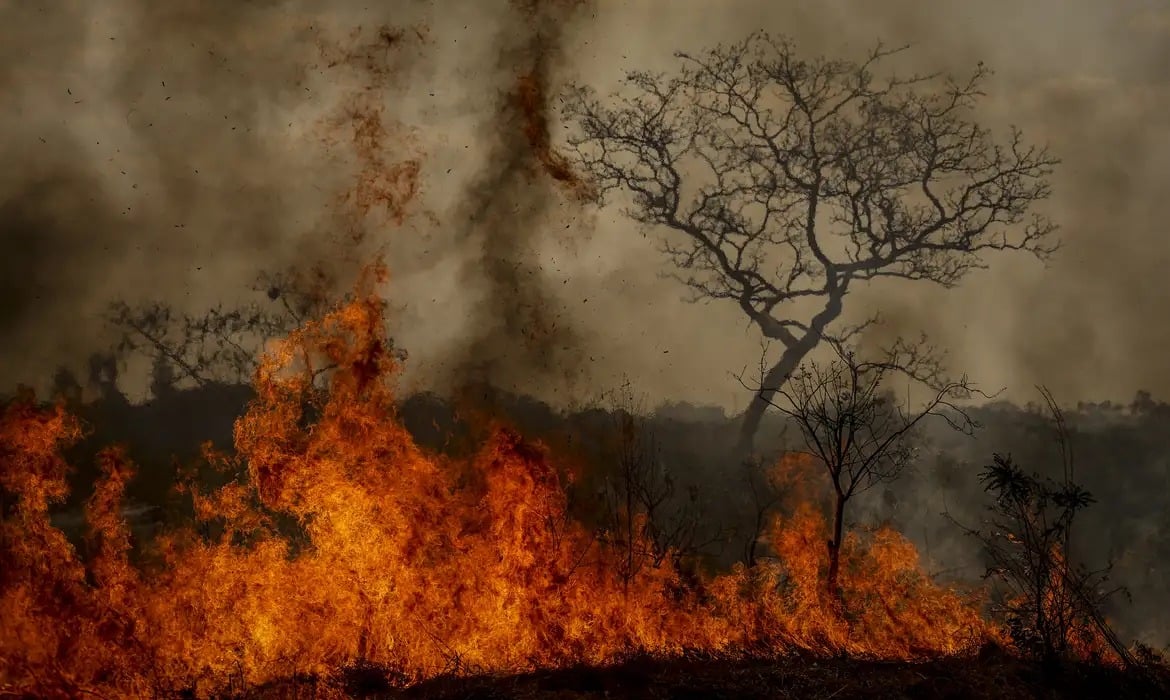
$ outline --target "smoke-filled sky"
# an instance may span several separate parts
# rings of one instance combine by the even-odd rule
[[[676,283],[660,278],[662,259],[652,242],[616,210],[589,210],[547,172],[529,131],[542,126],[523,96],[547,101],[555,138],[555,92],[568,80],[609,92],[627,69],[670,69],[674,50],[697,51],[760,29],[793,37],[802,53],[858,56],[876,40],[916,45],[905,60],[923,72],[969,70],[980,60],[994,69],[983,116],[994,125],[1018,124],[1063,159],[1046,211],[1062,225],[1063,250],[1047,269],[1030,258],[1001,258],[953,292],[919,284],[868,287],[848,300],[856,312],[880,309],[897,332],[927,332],[950,353],[953,366],[989,389],[1008,388],[1010,398],[1033,398],[1033,384],[1046,383],[1061,400],[1128,399],[1139,387],[1170,396],[1170,326],[1160,320],[1170,307],[1167,172],[1170,165],[1170,6],[1151,0],[930,1],[704,2],[693,0],[298,2],[113,1],[101,3],[17,0],[0,7],[0,79],[3,170],[0,175],[0,324],[5,338],[0,383],[39,382],[61,364],[78,363],[110,339],[100,317],[110,301],[162,300],[193,311],[217,301],[246,299],[257,271],[324,259],[346,271],[351,253],[383,248],[392,273],[395,334],[411,356],[408,379],[413,386],[445,388],[466,379],[488,379],[549,398],[586,399],[627,375],[650,396],[744,407],[747,396],[731,374],[758,360],[759,338],[730,304],[688,305]]]

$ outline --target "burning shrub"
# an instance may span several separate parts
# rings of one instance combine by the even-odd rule
[[[1103,587],[1108,579],[1109,567],[1094,571],[1070,561],[1076,515],[1094,503],[1094,497],[1074,480],[1074,465],[1062,414],[1050,394],[1042,390],[1055,424],[1063,462],[1063,477],[1059,480],[1026,474],[1009,456],[994,455],[993,463],[980,474],[987,492],[994,497],[987,529],[967,529],[982,542],[991,562],[987,573],[1005,588],[999,612],[1004,616],[1009,634],[1019,650],[1050,662],[1057,660],[1112,657],[1131,665],[1135,660],[1104,620],[1101,610],[1103,603],[1121,588],[1106,592]]]

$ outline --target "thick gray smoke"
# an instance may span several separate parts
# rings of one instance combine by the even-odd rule
[[[20,2],[0,10],[6,31],[0,84],[13,108],[3,116],[5,172],[0,178],[5,299],[0,315],[7,341],[1,382],[36,381],[61,363],[77,363],[102,340],[100,314],[110,300],[159,298],[192,309],[245,292],[256,270],[335,256],[339,198],[365,166],[417,158],[421,189],[402,226],[367,216],[368,240],[388,252],[400,342],[411,352],[410,380],[420,386],[449,386],[475,377],[570,399],[627,373],[652,395],[744,406],[743,390],[729,375],[758,358],[757,338],[731,306],[685,304],[675,283],[659,278],[661,258],[618,211],[582,208],[531,134],[548,126],[533,120],[532,90],[547,104],[565,79],[609,89],[628,68],[670,69],[676,49],[698,50],[761,28],[790,35],[809,54],[857,54],[877,39],[917,44],[905,60],[909,69],[963,71],[982,59],[995,70],[984,116],[994,124],[1017,123],[1064,158],[1049,211],[1064,227],[1065,248],[1048,270],[1028,259],[1005,257],[952,293],[918,285],[864,289],[852,300],[856,311],[882,308],[893,332],[926,331],[951,352],[955,369],[1019,398],[1043,381],[1062,399],[1128,397],[1138,388],[1170,393],[1170,371],[1155,359],[1168,331],[1158,324],[1167,200],[1157,189],[1170,146],[1165,59],[1170,22],[1155,2],[1090,2],[896,3],[496,2],[363,4],[314,2],[154,3],[125,0],[101,5]],[[378,158],[370,159],[342,117],[358,97],[392,128],[378,143]],[[379,26],[392,27],[396,38],[378,46]],[[362,62],[337,58],[361,50]]]
[[[1,382],[38,381],[56,364],[75,364],[108,342],[102,316],[109,302],[158,300],[194,310],[242,294],[260,267],[280,267],[303,258],[320,258],[330,251],[333,199],[351,175],[353,156],[340,157],[327,142],[334,130],[329,119],[345,106],[341,99],[358,81],[346,64],[329,68],[331,46],[352,46],[350,17],[324,17],[322,22],[277,3],[126,2],[101,4],[17,2],[0,9],[5,34],[0,85],[9,107],[0,118],[5,136],[0,146],[7,166],[0,178],[0,226],[4,295],[0,321],[6,342]]]
[[[572,205],[572,188],[581,186],[550,149],[546,99],[553,68],[564,59],[561,48],[563,26],[580,10],[579,3],[558,1],[512,3],[522,22],[500,32],[497,62],[501,77],[511,80],[500,91],[474,137],[484,154],[484,165],[469,183],[463,200],[455,209],[451,227],[466,231],[468,243],[480,252],[467,261],[459,282],[468,289],[483,289],[482,303],[469,320],[469,336],[463,346],[465,355],[452,366],[452,381],[489,382],[511,389],[531,390],[534,382],[552,382],[554,387],[569,386],[580,372],[585,347],[573,313],[565,307],[552,288],[540,256],[542,238],[560,238],[556,229],[572,228],[572,221],[563,227],[552,223],[556,205]],[[566,186],[566,193],[552,191],[556,179]]]
[[[0,314],[7,350],[1,382],[42,382],[58,364],[75,364],[110,342],[101,314],[110,302],[158,300],[192,312],[216,302],[240,303],[258,271],[321,263],[351,271],[361,252],[384,252],[396,277],[391,292],[400,312],[396,334],[416,359],[410,365],[423,385],[447,388],[485,380],[525,390],[534,382],[560,390],[581,371],[586,350],[572,310],[559,295],[566,279],[547,258],[548,240],[563,241],[579,232],[579,186],[549,146],[546,100],[556,68],[563,60],[562,30],[589,7],[589,3],[554,1],[445,4],[401,2],[370,10],[359,3],[305,2],[155,4],[130,0],[96,9],[17,3],[0,17],[21,42],[5,44],[3,88],[20,109],[4,119],[7,170],[0,183],[6,300]]]

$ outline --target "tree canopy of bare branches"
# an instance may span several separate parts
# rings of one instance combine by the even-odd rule
[[[573,128],[568,144],[580,167],[592,177],[602,199],[618,190],[633,197],[628,215],[646,227],[666,229],[663,246],[677,279],[691,289],[693,300],[726,299],[736,304],[765,337],[784,346],[745,415],[740,448],[749,451],[770,397],[823,339],[847,342],[878,318],[845,327],[840,322],[845,296],[860,283],[886,278],[925,281],[952,288],[971,270],[986,267],[985,252],[1023,251],[1043,259],[1056,250],[1055,224],[1031,208],[1050,194],[1048,178],[1058,162],[1044,147],[1028,144],[1016,128],[1000,140],[971,116],[989,72],[981,63],[963,80],[937,74],[878,77],[890,58],[904,50],[877,46],[860,61],[800,58],[789,41],[758,33],[699,55],[676,53],[681,65],[674,75],[631,72],[625,77],[629,91],[602,102],[591,89],[573,85],[564,101],[564,117]]]

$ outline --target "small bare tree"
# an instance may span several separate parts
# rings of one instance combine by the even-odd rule
[[[631,71],[625,79],[631,94],[615,96],[607,107],[588,89],[574,85],[565,101],[564,116],[575,128],[568,142],[580,168],[591,175],[602,199],[616,190],[633,196],[628,215],[647,228],[667,230],[663,250],[675,267],[674,276],[693,291],[692,300],[726,299],[736,304],[764,336],[785,348],[758,388],[741,424],[740,453],[750,454],[762,417],[776,391],[822,339],[846,342],[877,320],[875,316],[849,327],[838,324],[847,292],[864,283],[887,278],[927,281],[950,289],[972,269],[987,267],[982,254],[991,251],[1025,251],[1043,259],[1056,249],[1054,224],[1029,209],[1049,195],[1048,178],[1057,162],[1044,148],[1027,144],[1015,128],[1003,143],[970,117],[989,71],[981,64],[963,81],[935,74],[880,78],[874,73],[902,49],[875,48],[861,61],[800,58],[789,41],[758,33],[698,56],[677,52],[682,68],[672,76]]]
[[[306,277],[295,271],[281,274],[261,273],[252,290],[267,294],[269,304],[252,302],[233,308],[217,305],[200,314],[180,313],[167,303],[155,302],[133,307],[121,301],[110,305],[106,321],[121,334],[114,351],[118,357],[142,353],[154,359],[155,384],[186,382],[203,385],[213,381],[245,382],[250,379],[265,341],[284,336],[308,318],[322,311],[327,300],[323,278]]]
[[[748,568],[755,567],[758,562],[758,553],[769,518],[783,498],[783,491],[777,487],[773,480],[771,471],[763,460],[750,459],[743,462],[744,471],[743,475],[747,493],[750,498],[751,514],[750,528],[744,541],[743,562]]]
[[[612,422],[603,438],[606,458],[611,459],[613,472],[606,479],[602,492],[603,538],[622,553],[621,573],[627,584],[645,565],[658,566],[670,555],[673,565],[678,568],[684,559],[692,559],[719,538],[721,533],[706,533],[703,527],[702,503],[697,488],[692,486],[679,494],[679,484],[664,464],[659,443],[652,427],[644,417],[643,407],[627,379],[618,390],[609,394]]]
[[[939,417],[955,429],[971,435],[978,426],[967,412],[955,402],[979,392],[965,379],[943,383],[915,411],[898,402],[888,390],[886,379],[896,373],[902,373],[907,363],[904,353],[889,350],[879,360],[863,361],[854,352],[838,347],[837,360],[827,364],[806,363],[796,370],[784,386],[777,388],[769,402],[792,421],[800,431],[807,453],[822,464],[831,483],[833,496],[832,533],[827,543],[829,562],[827,582],[831,591],[836,592],[847,505],[854,496],[878,484],[894,480],[914,461],[917,445],[917,428],[927,416]]]
[[[251,289],[267,298],[232,307],[216,305],[199,314],[183,313],[163,301],[134,306],[119,301],[110,306],[105,320],[120,334],[113,352],[116,359],[138,354],[151,357],[154,363],[152,389],[157,394],[159,390],[183,382],[202,386],[217,381],[241,383],[250,381],[266,341],[285,336],[308,320],[317,318],[343,296],[332,292],[336,284],[321,267],[312,267],[275,273],[262,272]]]

